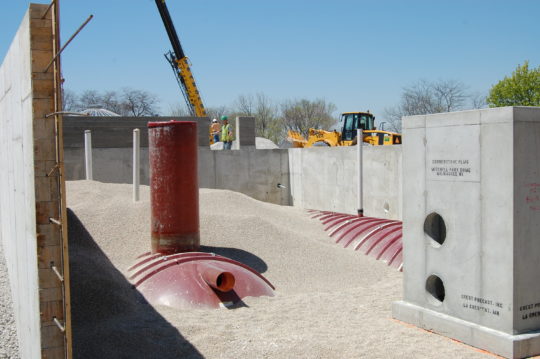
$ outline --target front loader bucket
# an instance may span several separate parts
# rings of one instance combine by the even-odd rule
[[[289,130],[287,136],[287,142],[288,140],[292,144],[294,148],[302,148],[306,146],[307,141],[300,133],[295,131]]]

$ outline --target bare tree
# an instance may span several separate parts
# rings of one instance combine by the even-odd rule
[[[121,97],[122,105],[122,115],[141,116],[154,116],[157,112],[157,108],[156,108],[158,101],[156,96],[146,91],[140,90],[136,90],[128,88],[123,88]]]
[[[102,107],[101,103],[102,99],[98,91],[94,90],[86,90],[79,96],[78,103],[78,110],[82,110],[98,106]]]
[[[454,111],[459,110],[464,108],[465,101],[468,97],[466,93],[466,87],[463,83],[453,80],[441,80],[434,82],[429,82],[425,80],[421,80],[416,83],[403,89],[400,103],[396,106],[385,109],[385,117],[391,130],[397,132],[401,132],[401,117],[405,116],[429,114]]]
[[[389,127],[384,129],[390,131],[399,133],[402,131],[401,120],[402,116],[405,116],[403,111],[399,105],[393,107],[389,107],[384,110],[384,114],[386,121],[384,121],[387,125]]]
[[[463,108],[465,101],[467,97],[466,92],[466,87],[462,82],[451,80],[442,80],[431,84],[436,104],[434,110],[439,110],[436,112],[448,112],[457,110]]]
[[[278,109],[267,96],[262,93],[257,93],[256,98],[255,112],[256,126],[256,132],[258,136],[270,139],[275,143],[279,143],[283,136],[283,128],[281,119],[278,116]]]
[[[108,91],[101,93],[95,90],[86,90],[79,96],[69,90],[65,90],[63,94],[64,98],[64,108],[73,111],[80,111],[91,108],[103,108],[123,116],[151,116],[156,115],[158,101],[156,96],[146,91],[124,88],[120,94],[116,91]]]
[[[208,116],[212,119],[218,119],[218,120],[223,116],[228,114],[231,118],[232,116],[233,115],[228,113],[230,112],[226,106],[219,106],[217,107],[207,107],[206,110]]]
[[[478,109],[485,108],[488,106],[487,101],[487,96],[479,92],[474,92],[476,93],[471,94],[471,108],[474,109]]]
[[[100,98],[100,102],[99,100],[101,107],[102,107],[115,113],[120,114],[123,112],[124,105],[122,103],[117,92],[115,91],[108,91],[101,95]]]
[[[323,99],[319,99],[312,101],[305,99],[301,99],[302,100],[288,101],[284,102],[281,106],[282,114],[282,121],[284,129],[297,131],[301,133],[304,137],[308,137],[308,132],[310,128],[323,129],[328,129],[338,121],[333,117],[336,107],[334,104],[327,102]]]
[[[220,106],[216,107],[207,107],[206,110],[207,116],[212,119],[220,119],[224,115],[228,115],[230,110],[225,106]],[[181,103],[177,103],[169,108],[169,115],[177,117],[190,117],[191,115],[189,111],[185,105]],[[233,117],[232,113],[230,116]]]
[[[79,110],[78,105],[78,99],[76,94],[72,91],[68,89],[63,89],[62,92],[62,100],[63,110],[65,111],[74,112]]]
[[[236,115],[241,116],[251,116],[255,118],[256,136],[263,137],[269,139],[276,143],[278,143],[283,138],[283,128],[278,113],[278,107],[263,93],[257,93],[255,96],[251,95],[243,95],[239,96],[235,104],[236,106]]]
[[[187,117],[191,116],[187,108],[184,104],[178,103],[169,107],[169,115],[175,117]]]
[[[236,111],[240,114],[244,116],[254,116],[255,101],[252,95],[240,95],[236,101],[235,108],[236,106]]]

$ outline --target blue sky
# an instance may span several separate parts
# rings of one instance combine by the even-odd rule
[[[487,93],[490,87],[526,60],[534,67],[540,66],[540,1],[536,0],[454,0],[360,1],[344,0],[326,1],[282,0],[266,1],[168,0],[167,4],[186,54],[190,59],[195,77],[206,106],[232,105],[239,95],[262,92],[276,102],[291,99],[310,99],[323,98],[337,105],[337,113],[358,110],[371,110],[380,119],[384,119],[384,108],[398,104],[403,87],[422,79],[430,80],[449,79],[464,82],[470,92]],[[91,13],[95,17],[63,53],[63,72],[66,88],[79,93],[86,89],[117,90],[127,87],[146,90],[158,96],[162,114],[184,101],[170,67],[162,55],[171,48],[153,0],[61,0],[62,38],[65,42]],[[4,1],[0,8],[0,58],[4,57],[29,3],[22,0]]]

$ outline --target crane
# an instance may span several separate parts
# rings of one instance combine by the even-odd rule
[[[158,9],[168,35],[173,50],[165,54],[166,59],[170,63],[178,83],[181,89],[190,113],[193,116],[202,117],[206,117],[207,114],[191,70],[188,59],[184,53],[173,23],[166,5],[165,0],[154,0]]]

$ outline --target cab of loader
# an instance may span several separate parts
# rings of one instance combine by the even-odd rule
[[[374,122],[375,118],[369,111],[367,112],[352,112],[342,113],[340,121],[342,124],[342,141],[351,141],[355,138],[357,133],[357,129],[368,130],[375,130]]]

